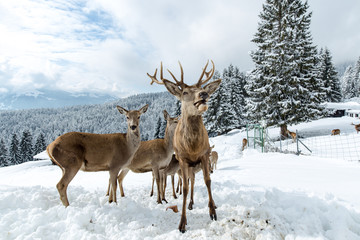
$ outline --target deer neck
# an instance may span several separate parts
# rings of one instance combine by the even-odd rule
[[[129,127],[126,136],[126,140],[127,140],[130,151],[134,153],[137,150],[140,145],[141,140],[140,137],[140,132],[138,127],[135,131],[132,131]]]
[[[203,120],[201,115],[193,115],[183,114],[178,124],[176,131],[176,137],[178,137],[183,138],[184,142],[187,146],[189,148],[197,148],[205,142],[207,142],[208,136],[207,132],[203,123]]]
[[[189,135],[197,134],[205,129],[203,122],[203,120],[202,115],[194,115],[188,114],[185,112],[183,113],[182,114],[181,122],[182,128],[182,130],[184,134],[191,134]]]
[[[164,143],[167,150],[168,149],[169,151],[173,151],[173,141],[175,129],[174,128],[170,129],[168,126],[165,131],[164,139]]]

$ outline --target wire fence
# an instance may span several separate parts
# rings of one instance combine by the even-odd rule
[[[267,151],[278,151],[286,153],[302,154],[330,158],[334,158],[343,159],[349,161],[360,161],[360,134],[352,133],[341,133],[341,135],[329,135],[317,136],[301,137],[309,134],[297,132],[297,136],[300,136],[295,141],[291,139],[282,140],[276,141],[267,141],[268,146]]]

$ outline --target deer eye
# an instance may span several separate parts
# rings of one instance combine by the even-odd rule
[[[187,92],[183,92],[183,95],[187,95],[189,93]]]
[[[140,119],[140,116],[137,118]]]
[[[126,118],[129,119],[129,117]]]

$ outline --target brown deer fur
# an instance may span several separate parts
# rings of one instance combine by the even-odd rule
[[[160,174],[163,179],[163,195],[162,199],[165,200],[165,193],[167,182],[167,176],[170,175],[172,184],[173,196],[176,200],[177,198],[175,191],[174,182],[175,175],[180,169],[179,163],[175,156],[175,154],[173,154],[170,162],[168,166],[164,169],[160,171]]]
[[[360,124],[353,124],[353,123],[350,125],[354,125],[355,129],[357,133],[360,131]]]
[[[248,141],[246,138],[243,138],[242,143],[242,150],[243,152],[246,147],[247,147]]]
[[[202,115],[208,108],[207,102],[211,94],[219,87],[221,80],[219,79],[201,87],[211,79],[214,73],[215,69],[213,62],[211,60],[213,67],[209,72],[206,73],[207,63],[197,83],[191,86],[184,83],[182,67],[180,63],[181,77],[180,82],[175,78],[173,74],[169,71],[176,83],[171,82],[163,77],[162,63],[161,65],[160,82],[156,77],[157,69],[153,76],[147,75],[152,79],[152,83],[164,84],[168,91],[176,97],[181,103],[181,118],[175,130],[174,141],[174,148],[176,157],[179,161],[183,179],[188,179],[191,169],[201,162],[205,183],[207,187],[209,198],[209,213],[212,220],[217,220],[214,199],[213,201],[211,190],[211,183],[209,167],[209,151],[210,147],[209,142],[208,135],[203,122]],[[179,231],[185,232],[185,225],[187,224],[186,213],[186,200],[189,188],[188,181],[185,180],[183,186],[183,200],[182,213],[179,225]],[[207,79],[203,79],[205,73]]]
[[[296,140],[296,133],[294,132],[290,132],[292,131],[287,130],[288,136],[289,134],[292,139],[294,143]]]
[[[331,135],[340,135],[340,129],[333,129]]]
[[[141,173],[148,172],[152,171],[157,183],[157,202],[162,203],[161,199],[162,193],[162,185],[159,170],[165,168],[169,164],[172,155],[174,151],[173,148],[173,142],[174,132],[176,127],[178,123],[178,118],[171,118],[164,109],[164,117],[167,121],[164,139],[157,139],[146,141],[142,141],[138,149],[130,163],[126,168],[122,170],[118,178],[121,196],[125,196],[122,184],[124,178],[128,172],[130,170],[136,173]]]
[[[213,172],[216,168],[218,159],[218,154],[217,152],[212,150],[214,148],[214,144],[212,147],[211,145],[211,151],[209,159],[210,157],[210,172],[213,173]]]
[[[69,202],[67,196],[67,188],[69,184],[79,170],[92,172],[97,171],[109,171],[110,175],[109,183],[111,187],[111,192],[109,198],[109,202],[116,202],[116,178],[120,170],[127,165],[138,148],[140,144],[140,136],[139,123],[140,115],[146,112],[148,105],[146,105],[139,110],[129,111],[119,106],[117,106],[120,113],[126,115],[128,128],[127,133],[102,134],[98,134],[75,132],[71,132],[60,136],[47,147],[47,152],[52,161],[58,165],[63,170],[63,175],[57,186],[60,198],[64,206],[68,206]]]

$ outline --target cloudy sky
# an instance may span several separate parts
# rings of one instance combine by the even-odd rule
[[[152,74],[161,62],[175,74],[179,74],[178,59],[183,64],[185,75],[185,82],[190,83],[196,82],[207,59],[213,59],[217,70],[221,70],[231,63],[244,71],[252,69],[252,61],[248,53],[256,47],[250,42],[256,31],[263,0],[227,0],[223,1],[209,0],[188,1],[162,0],[143,1],[137,0],[91,0],[87,1],[77,0],[18,0],[14,1],[0,0],[0,94],[12,92],[22,93],[33,92],[43,88],[60,89],[72,92],[83,92],[106,93],[122,97],[137,93],[163,91],[163,86],[149,86],[150,80],[146,75],[147,71]],[[323,0],[309,0],[310,9],[313,13],[311,28],[314,44],[320,47],[326,46],[330,49],[335,64],[357,60],[360,55],[360,0],[333,1]]]

